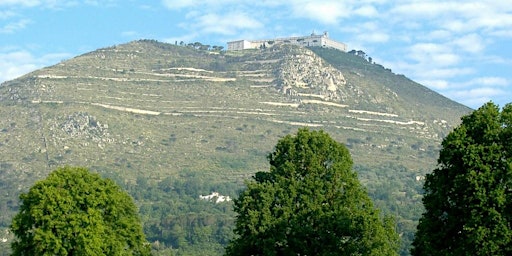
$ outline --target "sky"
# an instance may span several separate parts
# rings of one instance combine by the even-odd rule
[[[0,83],[13,79],[27,73],[94,50],[140,39],[151,39],[171,43],[180,42],[191,43],[196,42],[227,47],[225,42],[242,39],[269,39],[277,37],[300,36],[328,31],[330,38],[348,44],[348,49],[362,50],[376,62],[390,69],[434,90],[451,99],[475,109],[491,100],[501,107],[512,101],[512,0],[446,0],[442,1],[410,0],[264,0],[249,1],[229,0],[6,0],[0,0]]]

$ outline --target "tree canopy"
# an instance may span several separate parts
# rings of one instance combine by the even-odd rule
[[[247,183],[247,187],[234,202],[234,207],[237,214],[235,233],[237,237],[231,241],[226,250],[227,255],[396,255],[398,248],[398,237],[394,228],[394,221],[388,218],[382,218],[359,181],[356,174],[352,169],[352,159],[346,147],[332,139],[329,135],[322,131],[311,131],[301,128],[295,136],[288,135],[280,140],[272,153],[268,156],[270,164],[270,172],[259,172]]]
[[[462,118],[462,123],[457,127],[444,139],[438,162],[438,168],[426,176],[423,203],[426,209],[419,222],[417,232],[413,244],[412,255],[512,255],[512,104],[507,104],[501,112],[498,106],[490,102],[468,115]]]
[[[10,227],[16,238],[12,245],[13,255],[149,255],[150,251],[145,239],[135,205],[131,197],[111,180],[102,178],[97,174],[90,173],[86,168],[64,167],[54,171],[44,180],[37,182],[28,192],[20,195],[21,205],[18,213],[14,218]]]

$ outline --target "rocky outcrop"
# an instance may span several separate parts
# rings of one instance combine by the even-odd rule
[[[58,123],[55,123],[54,128],[55,130],[59,130],[65,134],[61,139],[72,138],[82,138],[90,140],[100,145],[104,143],[109,143],[114,142],[109,132],[108,125],[101,123],[94,117],[85,112],[77,112],[68,116],[62,120]]]
[[[325,61],[309,50],[302,48],[295,52],[291,52],[283,57],[278,66],[275,72],[278,89],[284,94],[293,95],[306,92],[309,94],[314,94],[322,97],[326,100],[339,100],[342,88],[346,85],[346,81],[343,75],[340,71],[325,63]]]

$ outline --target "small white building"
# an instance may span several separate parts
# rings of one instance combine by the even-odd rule
[[[271,39],[250,41],[248,40],[239,40],[235,41],[227,42],[227,50],[229,51],[233,50],[256,49],[271,47],[278,44],[292,44],[307,47],[319,46],[320,47],[327,47],[337,49],[346,52],[347,48],[346,44],[330,39],[327,32],[325,32],[321,35],[317,35],[313,33],[309,36],[292,37]]]
[[[220,195],[218,192],[212,192],[212,194],[208,195],[200,195],[199,198],[203,200],[215,202],[214,203],[228,202],[232,200],[229,196]]]

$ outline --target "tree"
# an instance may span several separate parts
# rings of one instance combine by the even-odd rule
[[[324,131],[312,131],[300,128],[296,136],[289,135],[281,139],[268,157],[270,164],[270,172],[259,172],[247,183],[247,187],[234,202],[234,209],[237,214],[235,230],[236,238],[230,242],[226,250],[227,255],[396,255],[398,248],[398,237],[394,229],[394,222],[390,219],[380,217],[366,191],[359,182],[356,174],[352,169],[352,160],[346,147],[332,139]]]
[[[28,192],[20,195],[21,204],[19,212],[14,218],[11,225],[11,229],[16,238],[11,245],[13,250],[13,255],[150,255],[150,249],[145,239],[135,205],[131,197],[111,180],[102,178],[97,174],[90,173],[86,168],[64,167],[54,171],[44,180],[37,182]]]
[[[490,101],[474,112],[462,118],[462,123],[457,127],[443,140],[438,162],[438,166],[432,173],[427,175],[425,181],[423,203],[425,207],[425,211],[419,221],[411,253],[415,255],[512,255],[512,104],[507,104],[500,113],[500,108]]]

